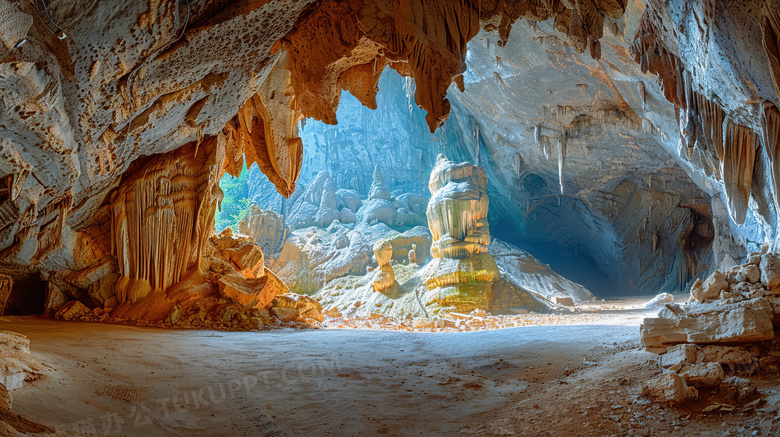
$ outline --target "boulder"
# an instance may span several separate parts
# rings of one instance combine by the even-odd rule
[[[554,302],[559,305],[568,306],[575,306],[571,297],[560,297],[556,296],[555,298],[554,296]]]
[[[683,366],[679,373],[688,385],[693,385],[714,386],[719,384],[724,379],[725,375],[723,369],[720,364],[712,362],[706,362],[702,363]]]
[[[88,287],[88,295],[99,305],[104,308],[108,308],[117,301],[115,298],[116,293],[115,288],[116,283],[120,276],[117,272],[112,272],[97,281]]]
[[[691,290],[691,297],[699,302],[704,302],[709,300],[718,299],[722,291],[728,291],[729,285],[726,276],[719,271],[715,271],[703,284],[699,285],[699,282],[695,283]]]
[[[70,321],[79,319],[85,316],[91,312],[89,308],[78,300],[73,300],[60,307],[57,311],[54,316],[56,319]]]
[[[4,385],[7,390],[14,390],[21,387],[28,372],[32,370],[29,365],[32,358],[29,353],[29,339],[22,335],[14,332],[6,331],[0,331],[0,384]]]
[[[312,319],[322,323],[323,319],[322,313],[322,307],[320,303],[308,296],[289,293],[289,294],[275,296],[272,302],[271,314],[278,319],[283,322],[297,321],[303,319]]]
[[[717,392],[719,397],[741,403],[746,402],[758,396],[758,392],[754,383],[747,379],[739,377],[733,376],[723,380],[719,386]]]
[[[209,240],[214,246],[217,251],[223,252],[227,249],[236,248],[243,245],[253,243],[253,239],[250,236],[234,233],[231,228],[226,228],[219,234],[211,237]]]
[[[693,387],[689,387],[683,378],[675,372],[665,372],[645,382],[643,389],[642,394],[652,399],[653,401],[667,403],[674,405],[681,404],[698,399],[698,391]]]
[[[344,207],[339,212],[339,221],[342,223],[347,224],[356,223],[356,216],[354,212],[350,208]]]
[[[649,309],[660,307],[668,303],[674,303],[674,298],[671,294],[667,293],[661,293],[651,300],[644,305],[644,308]]]
[[[768,253],[763,255],[760,264],[760,272],[761,270],[760,281],[764,287],[771,292],[773,292],[780,289],[780,260],[774,253]]]
[[[225,249],[225,253],[229,258],[232,265],[246,278],[257,278],[263,276],[264,272],[264,255],[260,247],[253,243],[248,243],[237,247]]]
[[[283,294],[288,292],[287,288],[271,274],[265,275],[259,278],[248,278],[238,273],[232,273],[221,277],[218,281],[219,291],[221,296],[239,304],[256,308],[264,308],[268,307],[273,299],[279,294]]]
[[[394,226],[394,218],[396,213],[396,209],[392,205],[390,201],[379,198],[375,198],[367,201],[356,214],[356,221],[371,224],[375,221],[382,222],[390,226]]]
[[[746,349],[740,347],[728,346],[709,345],[701,348],[697,351],[695,363],[711,362],[730,365],[744,365],[751,364],[752,360],[752,354]]]
[[[772,305],[773,309],[773,323],[776,327],[780,327],[780,296],[771,296],[766,298],[768,302]]]
[[[44,307],[44,314],[49,315],[54,314],[64,305],[69,301],[69,297],[64,293],[61,290],[53,281],[49,281],[46,286],[46,297]]]
[[[746,282],[754,284],[760,281],[761,273],[759,266],[752,264],[736,265],[727,276],[730,283],[735,282]]]
[[[0,331],[0,349],[7,353],[8,351],[14,352],[29,353],[30,340],[26,336],[12,331]]]
[[[716,343],[743,343],[770,340],[774,338],[773,322],[774,310],[766,298],[757,298],[734,303],[725,304],[718,302],[682,306],[670,303],[660,311],[657,318],[645,318],[641,327],[642,340],[648,351],[681,343],[709,344]]]
[[[687,365],[696,363],[697,361],[698,346],[691,344],[680,344],[667,348],[667,349],[665,354],[661,355],[661,359],[660,363],[661,367],[669,369],[673,371],[678,371]]]
[[[344,206],[355,214],[362,205],[362,202],[357,192],[353,190],[344,189],[340,189],[336,191],[336,195],[338,202],[338,207],[343,210]]]

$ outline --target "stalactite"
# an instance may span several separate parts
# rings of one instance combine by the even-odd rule
[[[643,73],[649,72],[658,76],[666,99],[681,108],[686,109],[684,86],[682,82],[682,65],[679,60],[664,47],[652,19],[652,8],[648,7],[641,17],[634,40],[630,48],[631,52]]]
[[[730,217],[736,224],[741,225],[745,220],[750,193],[755,156],[756,136],[752,130],[744,126],[737,125],[729,118],[726,123],[726,130],[724,134],[724,148],[725,152],[723,170],[723,179]]]
[[[658,237],[658,229],[659,228],[655,227],[652,233],[652,249],[654,253],[655,253],[657,249]]]
[[[567,152],[568,134],[564,132],[558,143],[559,147],[558,154],[558,169],[559,175],[560,193],[563,194],[564,192],[564,176],[566,153]]]
[[[589,49],[592,56],[597,59],[602,55],[600,41],[604,26],[604,15],[617,19],[625,12],[625,0],[610,0],[563,2],[549,0],[516,4],[512,2],[429,0],[410,0],[391,2],[380,0],[323,0],[289,32],[282,41],[285,48],[290,51],[292,82],[298,106],[306,116],[331,124],[336,122],[336,110],[341,89],[348,89],[343,71],[358,65],[372,65],[377,58],[384,60],[401,74],[415,79],[414,100],[427,113],[426,120],[431,131],[442,125],[451,108],[445,94],[453,81],[462,92],[464,87],[463,75],[466,65],[467,43],[479,33],[481,27],[488,31],[497,31],[500,39],[497,44],[502,47],[507,41],[512,24],[521,17],[538,22],[556,17],[554,25],[569,37],[567,43],[581,53]],[[363,74],[374,76],[372,66]],[[494,73],[496,81],[502,83],[503,79]],[[355,76],[350,76],[350,81],[361,80]],[[438,10],[443,13],[421,13]]]
[[[769,159],[770,169],[769,173],[775,207],[776,211],[780,214],[780,110],[773,104],[767,101],[762,104],[761,111],[761,123],[763,144]]]
[[[524,172],[524,161],[521,154],[519,153],[515,153],[513,160],[513,168],[515,172],[517,179],[521,179],[520,178]]]
[[[681,134],[685,142],[688,158],[692,159],[697,136],[696,127],[696,120],[698,116],[696,109],[696,105],[694,96],[692,78],[690,72],[686,70],[683,75],[683,80],[685,104],[684,118],[680,126]]]
[[[255,94],[247,100],[233,119],[228,122],[222,132],[227,144],[227,150],[236,150],[244,155],[248,167],[255,163],[276,187],[280,194],[288,198],[294,191],[296,182],[299,176],[303,159],[303,148],[301,140],[298,136],[298,122],[301,118],[301,112],[296,109],[290,84],[290,73],[286,68],[288,60],[288,53],[282,49],[275,57],[271,68]]]
[[[699,120],[702,131],[703,137],[706,143],[706,148],[709,152],[709,156],[716,162],[715,169],[716,176],[719,178],[723,171],[724,155],[723,125],[725,114],[722,108],[716,101],[707,99],[702,96],[697,94],[696,100],[699,111]]]

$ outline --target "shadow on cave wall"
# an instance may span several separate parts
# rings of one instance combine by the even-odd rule
[[[44,313],[45,302],[46,298],[46,282],[42,280],[38,274],[34,273],[22,273],[15,271],[12,272],[5,271],[1,272],[10,275],[14,279],[12,290],[9,297],[4,311],[2,315],[6,316],[15,315],[40,315]]]
[[[497,225],[491,228],[493,236],[516,246],[530,253],[542,262],[547,264],[555,271],[570,280],[582,284],[598,297],[611,297],[625,294],[625,290],[621,289],[617,281],[611,278],[600,270],[594,260],[586,255],[578,256],[572,253],[570,249],[559,245],[554,242],[532,242],[523,238],[519,232],[506,220],[500,220]]]

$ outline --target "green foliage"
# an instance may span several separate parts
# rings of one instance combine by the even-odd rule
[[[228,227],[236,229],[238,224],[248,213],[250,209],[250,201],[248,198],[249,191],[248,184],[248,172],[245,164],[239,177],[235,178],[226,173],[221,180],[219,185],[223,192],[223,198],[221,206],[221,211],[217,210],[215,216],[215,227],[218,233]]]

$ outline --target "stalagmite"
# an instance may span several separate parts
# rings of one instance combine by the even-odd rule
[[[378,265],[371,283],[375,292],[379,292],[386,291],[396,283],[394,270],[389,263],[392,258],[393,252],[393,245],[388,241],[381,241],[381,240],[374,244],[373,249]]]
[[[734,222],[739,225],[744,223],[746,215],[752,180],[753,167],[755,158],[756,136],[754,132],[746,127],[735,124],[729,117],[724,135],[724,148],[725,152],[723,170],[723,178],[725,193],[728,200],[729,215]]]
[[[769,159],[770,169],[769,173],[774,202],[776,211],[780,212],[780,111],[775,105],[770,102],[763,102],[761,109],[761,123],[763,144]]]
[[[488,200],[486,189],[487,178],[484,168],[466,162],[458,163],[450,161],[443,155],[439,155],[429,181],[429,188],[432,194],[427,211],[429,226],[434,241],[431,247],[431,254],[435,259],[425,267],[422,279],[428,290],[445,287],[455,287],[455,291],[447,293],[447,303],[463,309],[484,308],[487,304],[486,288],[500,277],[494,258],[488,252],[490,236],[487,218]]]

